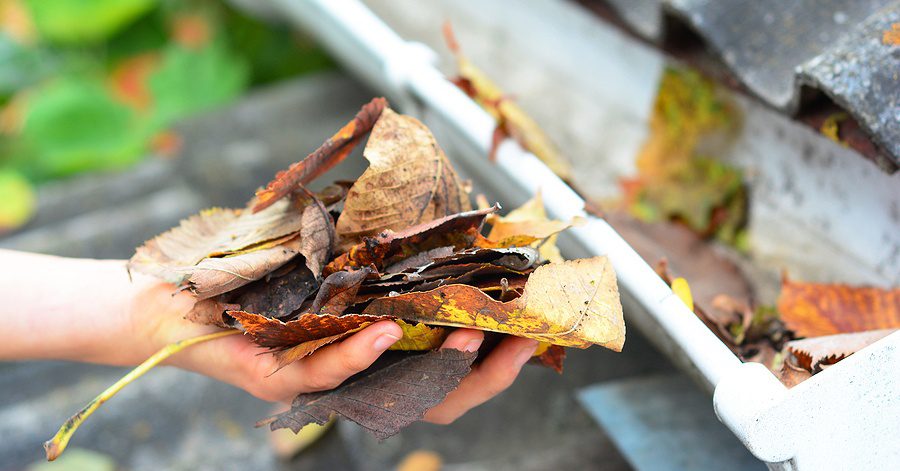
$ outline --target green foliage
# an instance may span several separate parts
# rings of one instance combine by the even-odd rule
[[[35,83],[47,76],[56,67],[53,59],[44,49],[23,47],[4,34],[0,33],[0,73],[0,98],[7,98],[18,90]]]
[[[244,61],[228,51],[220,42],[212,42],[202,49],[197,50],[178,45],[170,45],[164,53],[160,67],[149,79],[149,86],[154,99],[155,110],[154,127],[161,128],[176,120],[229,102],[241,93],[247,85],[248,69]]]
[[[21,137],[23,146],[19,160],[32,177],[39,180],[64,176],[91,169],[110,169],[125,166],[136,161],[144,147],[146,133],[138,119],[130,109],[116,101],[98,81],[82,78],[66,78],[51,83],[34,94],[25,113]]]
[[[72,44],[81,44],[94,43],[108,38],[148,11],[155,6],[156,0],[24,0],[31,14],[32,20],[42,37],[53,42]]]

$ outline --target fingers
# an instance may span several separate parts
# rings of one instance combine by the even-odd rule
[[[509,387],[518,375],[523,365],[531,358],[538,344],[535,340],[516,337],[508,337],[499,343],[489,356],[462,381],[457,389],[450,393],[442,403],[426,413],[425,420],[432,423],[447,424],[452,422],[469,410],[485,402]],[[447,340],[451,340],[452,334]]]
[[[402,337],[402,329],[392,321],[383,321],[374,324],[338,343],[323,348],[300,362],[304,370],[306,389],[310,391],[318,391],[332,389],[338,386],[349,377],[369,367],[381,354]]]
[[[484,332],[470,329],[457,329],[447,336],[440,349],[454,349],[462,351],[473,352],[478,350],[484,339]]]

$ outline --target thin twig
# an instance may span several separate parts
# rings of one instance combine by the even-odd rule
[[[69,441],[74,433],[83,422],[105,402],[111,398],[123,388],[169,357],[190,346],[241,332],[237,330],[228,330],[186,339],[167,345],[131,371],[96,397],[77,413],[67,420],[52,439],[44,443],[46,454],[48,461],[53,461],[65,450]]]

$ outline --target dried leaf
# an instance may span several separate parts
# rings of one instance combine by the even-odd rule
[[[329,213],[322,202],[314,198],[312,204],[308,205],[304,211],[301,220],[302,227],[300,233],[301,244],[300,251],[305,258],[306,264],[316,279],[320,276],[324,267],[330,258],[332,249],[335,243],[335,234],[334,223]]]
[[[357,293],[364,280],[376,272],[367,266],[353,271],[341,271],[330,274],[323,282],[310,309],[311,313],[339,316],[352,304]]]
[[[482,210],[470,211],[451,215],[397,231],[386,230],[354,246],[331,262],[324,271],[328,274],[349,268],[357,268],[372,265],[379,269],[435,248],[451,246],[458,250],[471,247],[478,236],[486,215],[496,211],[498,206]]]
[[[487,238],[494,241],[501,241],[502,246],[522,245],[517,243],[516,238],[523,236],[534,238],[537,242],[531,242],[527,245],[538,245],[542,259],[554,262],[561,262],[563,259],[556,245],[557,234],[570,227],[583,223],[583,219],[577,217],[568,223],[548,218],[543,203],[540,190],[533,198],[504,216],[490,215],[486,221],[493,226]]]
[[[226,311],[239,309],[240,305],[222,302],[216,299],[205,299],[197,301],[189,312],[185,316],[186,319],[202,325],[212,325],[225,328],[229,327],[226,322],[224,316]]]
[[[233,296],[231,302],[237,306],[227,310],[240,310],[260,314],[267,317],[284,318],[300,308],[310,295],[316,291],[319,285],[314,276],[307,266],[295,263],[291,268],[284,273],[262,279],[249,284],[242,288]]]
[[[420,323],[408,323],[399,319],[395,322],[403,329],[403,337],[396,343],[390,347],[390,350],[413,351],[422,351],[433,350],[439,348],[449,333],[449,329],[438,327],[433,327]]]
[[[360,241],[360,237],[372,235],[387,229],[396,231],[471,209],[467,192],[428,128],[414,118],[397,114],[389,109],[385,109],[375,125],[364,152],[370,166],[359,178],[349,191],[343,211],[337,222],[337,231],[342,248],[347,248]]]
[[[565,347],[555,345],[545,342],[541,342],[529,362],[532,363],[548,367],[553,369],[558,373],[562,374],[564,362],[566,355]]]
[[[307,184],[339,163],[347,156],[358,143],[362,137],[370,131],[387,106],[385,98],[375,98],[361,109],[353,119],[312,153],[303,160],[290,166],[287,170],[278,173],[273,181],[269,183],[265,189],[257,192],[257,202],[253,208],[254,213],[263,210],[301,186]]]
[[[811,377],[812,373],[804,369],[794,366],[788,362],[784,362],[781,370],[778,375],[779,379],[787,388],[791,388]]]
[[[277,319],[268,318],[257,314],[241,311],[229,311],[228,315],[234,317],[244,330],[257,345],[275,350],[282,350],[302,344],[309,341],[318,340],[346,333],[378,321],[393,318],[389,316],[355,315],[333,316],[308,313],[301,314],[297,319],[285,323]]]
[[[182,270],[189,274],[187,284],[193,294],[200,299],[205,299],[231,291],[263,277],[287,263],[299,253],[302,245],[301,237],[296,237],[280,245],[265,249],[252,251],[233,256],[218,258],[206,258],[193,267],[187,267]]]
[[[613,271],[606,257],[597,257],[541,266],[531,274],[520,297],[508,302],[497,301],[475,287],[457,284],[440,287],[430,291],[409,293],[374,299],[362,313],[370,315],[385,315],[437,325],[472,328],[531,338],[560,345],[585,348],[594,343],[620,352],[624,343],[625,331],[618,291]]]
[[[423,418],[426,411],[440,403],[459,383],[469,372],[477,353],[448,349],[434,351],[405,358],[388,366],[370,373],[353,377],[341,386],[333,390],[299,395],[293,400],[290,411],[269,418],[260,422],[258,426],[269,424],[272,430],[288,428],[296,432],[309,423],[325,424],[333,415],[339,415],[351,420],[370,431],[379,439],[384,439],[396,434],[403,428]]]
[[[498,122],[490,155],[492,159],[502,138],[507,136],[512,138],[524,148],[539,158],[557,175],[564,180],[571,181],[572,177],[571,165],[561,154],[553,143],[536,122],[486,75],[462,54],[452,31],[450,23],[446,22],[443,28],[444,36],[449,48],[456,57],[459,76],[452,80],[456,85],[474,100]]]
[[[822,336],[792,341],[787,343],[785,347],[786,354],[786,361],[813,374],[822,371],[823,367],[836,363],[841,360],[896,331],[896,329],[883,329],[863,332]]]
[[[798,337],[808,337],[882,329],[900,328],[900,288],[886,289],[874,287],[856,287],[843,284],[825,284],[794,282],[785,277],[782,282],[782,288],[777,304],[777,309],[788,329],[794,331]]]
[[[207,257],[218,257],[246,252],[252,249],[263,250],[272,247],[267,242],[275,241],[275,245],[283,242],[285,238],[301,230],[301,216],[305,208],[296,201],[284,200],[266,210],[254,214],[249,211],[217,208],[209,209],[182,221],[180,225],[148,241],[138,249],[127,265],[128,269],[153,275],[176,284],[182,283],[190,276],[192,267]]]

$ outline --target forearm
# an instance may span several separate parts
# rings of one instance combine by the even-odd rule
[[[0,250],[0,297],[3,301],[2,308],[3,327],[0,331],[0,360],[35,359],[60,359],[117,364],[130,364],[152,347],[149,343],[145,348],[143,339],[134,339],[136,335],[146,335],[146,331],[136,332],[133,319],[134,310],[157,302],[180,303],[189,309],[189,302],[178,297],[174,299],[161,292],[167,288],[144,277],[129,280],[123,261],[107,260],[73,259]],[[159,300],[162,295],[170,299]]]

